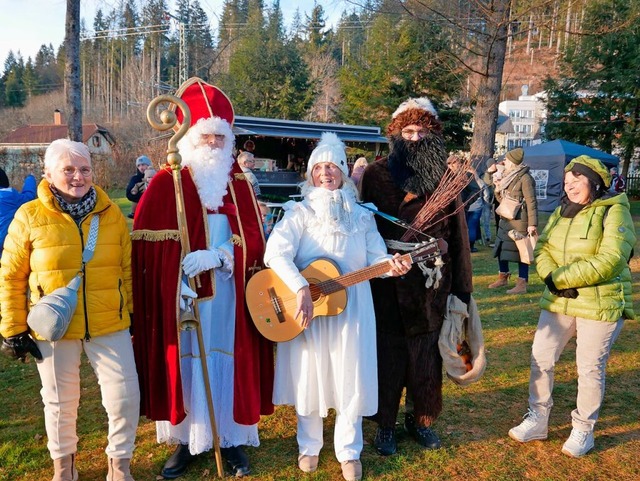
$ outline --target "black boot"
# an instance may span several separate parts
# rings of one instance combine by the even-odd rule
[[[235,477],[242,477],[247,475],[250,473],[249,462],[248,458],[241,446],[233,446],[235,447],[223,448],[220,449],[222,457],[225,461],[228,468]]]
[[[395,427],[388,428],[378,427],[376,433],[374,441],[374,446],[377,451],[380,455],[387,456],[395,454],[397,451],[397,444],[395,434]]]
[[[441,447],[441,442],[436,433],[429,427],[421,427],[416,424],[414,415],[411,413],[406,413],[404,425],[406,430],[414,439],[420,445],[428,449],[437,449]]]
[[[196,459],[196,455],[192,455],[189,450],[189,446],[184,444],[179,444],[174,452],[166,462],[161,472],[161,476],[167,479],[174,479],[183,475],[191,462]]]

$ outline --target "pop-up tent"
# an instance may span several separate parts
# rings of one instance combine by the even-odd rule
[[[562,140],[556,140],[545,143],[524,147],[524,164],[530,166],[530,171],[536,182],[536,187],[538,207],[539,211],[552,212],[559,203],[563,188],[564,167],[574,158],[584,154],[599,160],[608,167],[617,167],[619,163],[618,157],[589,147]]]

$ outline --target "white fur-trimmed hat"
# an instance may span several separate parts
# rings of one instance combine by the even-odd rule
[[[307,167],[307,177],[310,178],[313,168],[316,164],[328,162],[334,164],[341,169],[345,176],[349,176],[346,153],[344,144],[334,132],[323,132],[320,141],[312,152],[309,159]]]
[[[438,118],[437,112],[435,108],[431,102],[427,97],[421,97],[419,98],[410,98],[406,101],[402,102],[392,115],[392,118],[396,118],[401,113],[411,109],[415,109],[422,110],[426,111],[430,113],[436,118]]]

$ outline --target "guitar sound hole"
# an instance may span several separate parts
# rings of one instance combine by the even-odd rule
[[[308,279],[310,282],[309,286],[312,299],[312,302],[315,303],[319,301],[323,296],[323,295],[322,291],[318,288],[316,283],[313,283]]]

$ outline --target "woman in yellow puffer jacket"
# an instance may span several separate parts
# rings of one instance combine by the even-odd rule
[[[51,142],[45,153],[44,166],[45,178],[38,187],[38,199],[21,206],[11,224],[2,255],[0,274],[0,301],[2,317],[0,333],[4,337],[2,351],[23,362],[29,353],[36,358],[41,381],[48,445],[55,471],[52,481],[72,481],[78,478],[75,462],[77,447],[76,423],[80,392],[80,368],[81,351],[85,352],[98,379],[109,422],[107,454],[109,459],[108,480],[133,481],[129,468],[139,416],[139,389],[129,329],[132,309],[131,260],[131,246],[128,228],[124,216],[103,190],[93,185],[90,153],[84,144],[62,139]],[[99,215],[98,237],[93,257],[87,264],[78,293],[78,304],[66,334],[59,341],[49,342],[27,326],[28,307],[36,304],[40,298],[65,285],[81,270],[83,248],[87,241],[91,219]]]
[[[605,392],[605,370],[610,351],[626,319],[634,319],[631,288],[631,276],[628,262],[637,239],[626,193],[610,195],[607,191],[611,178],[607,168],[598,160],[583,155],[572,160],[565,168],[564,188],[565,194],[560,205],[550,217],[535,249],[536,269],[546,286],[540,304],[542,309],[532,347],[529,389],[529,409],[522,423],[509,431],[509,436],[521,442],[547,438],[549,416],[553,403],[552,395],[555,365],[570,338],[576,337],[576,363],[578,375],[578,391],[576,407],[571,413],[573,429],[569,438],[563,445],[562,453],[574,457],[582,457],[594,447],[594,428]]]

